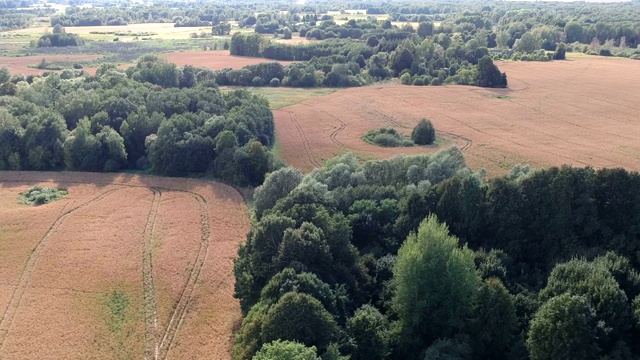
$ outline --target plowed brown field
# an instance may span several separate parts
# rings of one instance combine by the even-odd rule
[[[281,155],[287,163],[305,170],[319,166],[328,158],[350,151],[363,158],[382,158],[401,153],[412,154],[436,150],[436,148],[381,148],[366,143],[360,139],[369,129],[391,127],[408,134],[422,117],[429,118],[446,144],[455,144],[462,149],[469,165],[476,169],[483,167],[492,175],[502,175],[517,163],[542,167],[565,164],[577,166],[620,167],[640,171],[640,109],[638,101],[640,90],[640,61],[612,58],[583,56],[564,61],[543,62],[498,62],[499,69],[507,73],[510,88],[500,90],[463,86],[419,87],[388,84],[341,90],[329,95],[314,98],[275,111],[276,129]]]
[[[231,187],[215,182],[145,176],[73,173],[0,172],[0,359],[61,359],[65,358],[90,359],[229,359],[233,328],[241,319],[239,304],[233,297],[233,259],[249,228],[246,206],[240,194]],[[70,193],[59,201],[36,207],[17,204],[18,194],[36,184],[67,188]]]
[[[204,67],[216,70],[220,70],[226,68],[239,69],[245,66],[258,64],[266,62],[275,62],[275,60],[261,58],[238,56],[230,55],[230,52],[226,50],[219,50],[217,51],[194,51],[174,52],[162,55],[161,56],[168,61],[174,63],[179,66],[191,65],[197,67]],[[284,65],[289,65],[293,61],[276,61]]]

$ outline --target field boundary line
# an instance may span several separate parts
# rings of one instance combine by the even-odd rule
[[[76,211],[101,200],[111,194],[123,188],[119,188],[110,190],[86,202],[68,210],[60,215],[49,228],[33,250],[30,255],[21,274],[20,279],[3,314],[0,323],[0,351],[4,348],[5,342],[22,299],[31,279],[31,276],[34,271],[40,256],[51,237],[55,235],[59,228],[64,222],[65,219]]]

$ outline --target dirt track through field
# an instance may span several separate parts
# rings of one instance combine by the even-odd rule
[[[48,184],[68,187],[70,195],[57,202],[36,209],[63,204],[62,211],[24,263],[24,269],[5,308],[1,309],[0,358],[19,358],[37,356],[108,358],[104,345],[111,342],[107,349],[120,352],[118,356],[152,359],[183,358],[203,358],[225,359],[230,358],[232,329],[240,319],[239,305],[233,297],[233,261],[239,244],[248,230],[248,221],[244,203],[238,193],[228,186],[206,181],[101,174],[0,172],[0,194],[25,188],[25,184]],[[55,307],[69,307],[73,298],[82,299],[81,304],[92,304],[104,294],[100,287],[110,286],[108,278],[140,288],[140,300],[131,299],[129,308],[134,309],[140,303],[140,348],[136,344],[137,315],[133,313],[128,326],[134,337],[113,343],[108,332],[91,333],[103,326],[94,324],[93,330],[65,335],[63,343],[48,348],[45,343],[50,336],[70,331],[68,324],[63,329],[54,323],[25,323],[38,299],[46,292],[55,292],[59,295],[49,296],[47,302],[65,301]],[[128,201],[137,204],[134,210],[147,203],[144,222],[139,222],[139,229],[117,230],[132,240],[127,247],[141,249],[137,261],[142,276],[136,278],[128,269],[136,263],[133,252],[123,249],[128,265],[123,264],[124,277],[114,274],[104,277],[98,272],[106,270],[112,260],[93,262],[96,271],[86,268],[83,276],[88,278],[74,285],[79,279],[47,273],[51,265],[72,269],[83,249],[74,250],[73,226],[83,223],[86,230],[78,229],[78,236],[100,242],[95,236],[100,230],[99,226],[110,226],[102,220],[88,222],[83,220],[98,216],[95,210],[108,204],[119,206],[118,217],[127,216]],[[188,266],[187,274],[184,267],[174,268],[170,252],[157,253],[163,248],[184,247],[174,241],[184,242],[191,239],[164,234],[168,228],[157,221],[167,221],[166,215],[160,217],[166,193],[172,206],[197,206],[199,231],[197,252],[177,260]],[[91,323],[91,318],[76,318],[82,311],[56,313],[56,317],[63,316],[63,321],[81,328]],[[180,278],[186,279],[183,284],[174,283],[173,288],[182,287],[175,296],[165,292],[157,293],[158,280],[165,289],[168,281],[178,282]],[[194,341],[203,345],[197,348],[183,348]],[[56,254],[70,254],[69,258],[51,258]],[[45,319],[53,318],[44,309],[40,316]],[[6,228],[0,218],[0,234]],[[167,270],[179,272],[167,278]],[[215,250],[215,256],[209,257],[211,245]],[[76,296],[63,295],[60,291],[69,292]],[[92,193],[93,197],[86,199],[81,197]],[[0,240],[0,258],[4,248]],[[167,314],[161,322],[158,314]],[[184,199],[192,199],[193,203],[184,203]],[[186,198],[177,196],[170,194],[185,194]],[[105,242],[106,249],[115,248]],[[203,290],[211,295],[203,298]],[[92,342],[90,336],[100,336]],[[98,187],[92,192],[87,187]],[[210,328],[218,329],[213,335]],[[27,300],[30,306],[22,306]],[[192,232],[183,232],[186,237]]]
[[[195,263],[190,273],[188,281],[185,285],[175,310],[172,315],[169,323],[162,337],[162,340],[159,345],[159,350],[157,358],[163,360],[167,358],[171,347],[174,343],[175,338],[179,327],[184,320],[186,312],[205,260],[206,259],[209,245],[209,239],[211,235],[211,226],[208,214],[208,206],[204,198],[197,194],[193,194],[197,200],[200,208],[201,236],[201,243]]]
[[[565,61],[543,62],[497,62],[500,70],[506,72],[509,82],[509,89],[489,89],[465,86],[414,87],[397,84],[375,84],[367,87],[343,89],[329,95],[311,98],[298,104],[274,111],[280,153],[286,163],[308,171],[334,156],[350,151],[364,159],[385,158],[400,154],[412,154],[437,151],[441,147],[456,145],[462,150],[469,165],[474,169],[486,168],[492,176],[505,174],[516,164],[530,164],[536,168],[567,164],[576,166],[621,167],[640,171],[640,124],[637,105],[637,95],[640,91],[640,61],[617,58],[580,56]],[[382,148],[364,142],[361,138],[368,130],[391,127],[407,135],[422,117],[430,119],[444,143],[439,147]]]
[[[152,255],[152,239],[155,226],[161,197],[162,193],[154,188],[150,188],[154,195],[144,232],[144,250],[142,262],[143,262],[143,287],[145,314],[145,359],[157,359],[158,355],[157,315],[157,306],[156,293],[153,276]]]

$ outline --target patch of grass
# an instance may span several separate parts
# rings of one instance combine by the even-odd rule
[[[114,290],[101,296],[100,302],[100,310],[107,332],[100,335],[95,339],[96,345],[106,353],[108,353],[110,358],[121,360],[132,360],[140,357],[135,356],[139,347],[140,338],[136,331],[137,326],[141,320],[140,315],[137,310],[137,305],[132,301],[124,290]]]
[[[300,88],[276,87],[245,87],[224,86],[220,87],[221,91],[230,91],[240,89],[245,89],[253,93],[264,96],[269,102],[271,110],[274,110],[297,104],[312,97],[328,95],[336,91],[335,89],[321,88],[302,89]]]
[[[508,100],[512,99],[508,96],[504,95],[491,94],[493,95],[488,96],[491,98],[503,100]]]
[[[126,315],[129,304],[129,300],[124,292],[117,291],[113,291],[109,297],[107,302],[107,306],[110,311],[108,319],[108,323],[110,331],[115,333],[122,330],[123,326],[127,319]]]
[[[42,205],[54,201],[58,200],[69,193],[66,189],[51,188],[35,186],[24,192],[20,194],[19,202],[23,204],[30,205]]]
[[[415,146],[413,142],[410,138],[403,135],[399,133],[395,129],[391,128],[382,128],[368,131],[362,138],[365,142],[375,145],[383,147],[408,147]]]

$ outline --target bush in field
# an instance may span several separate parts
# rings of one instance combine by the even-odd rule
[[[59,199],[68,194],[68,193],[65,189],[49,188],[45,188],[38,186],[34,186],[25,192],[20,194],[20,202],[24,204],[33,205],[42,205]]]
[[[563,43],[559,43],[554,54],[554,60],[565,60],[566,58],[566,45]]]
[[[413,141],[403,135],[399,133],[393,128],[383,128],[369,131],[364,135],[362,139],[367,142],[376,145],[384,147],[408,147],[413,146]]]
[[[435,130],[431,122],[427,119],[423,118],[413,130],[411,136],[414,143],[418,145],[430,145],[434,143],[436,138]]]

